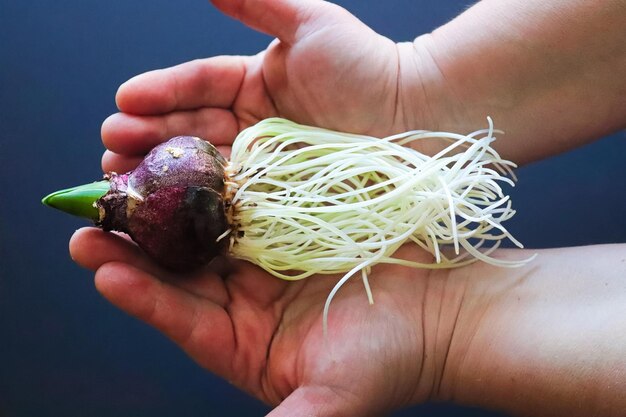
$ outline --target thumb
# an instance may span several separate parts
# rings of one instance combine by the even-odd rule
[[[278,38],[285,43],[291,43],[320,27],[322,22],[326,25],[343,20],[348,16],[353,17],[346,10],[334,4],[321,0],[210,0],[216,7],[226,14],[259,31]]]
[[[354,400],[359,397],[346,392],[342,393],[337,392],[330,387],[300,387],[293,392],[265,417],[326,417],[349,416],[364,416],[375,415],[374,410],[368,409],[365,400],[361,403],[355,404]]]

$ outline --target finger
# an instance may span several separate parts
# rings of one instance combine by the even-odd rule
[[[134,77],[124,83],[120,86],[116,95],[116,102],[119,109],[124,112],[142,115],[151,115],[167,113],[176,110],[192,109],[202,107],[214,107],[229,108],[235,99],[245,76],[245,69],[246,57],[232,56],[221,56],[192,61],[168,68],[147,72]]]
[[[144,154],[158,144],[174,136],[185,135],[195,136],[205,139],[215,145],[231,144],[238,132],[239,127],[236,118],[230,111],[217,108],[202,108],[194,110],[174,112],[159,116],[141,116],[119,113],[109,116],[103,123],[101,130],[102,139],[105,146],[110,150],[116,153],[130,155],[139,155]]]
[[[115,233],[104,232],[100,229],[92,227],[86,227],[78,230],[74,233],[70,240],[69,246],[70,254],[73,260],[84,268],[94,271],[104,264],[113,261],[122,262],[155,274],[159,273],[158,267],[155,267],[138,246],[129,240]]]
[[[91,270],[96,270],[105,263],[114,262],[124,263],[153,275],[192,294],[205,298],[218,305],[225,305],[229,298],[222,279],[213,271],[220,268],[217,263],[213,263],[202,269],[193,272],[182,274],[166,270],[157,265],[134,243],[118,234],[106,232],[96,228],[82,228],[75,232],[70,241],[70,252],[73,259],[80,265]]]
[[[304,1],[300,0],[210,0],[216,7],[226,14],[261,32],[274,36],[286,43],[291,43],[319,28],[329,25],[348,14],[344,9],[325,1],[315,0]]]
[[[169,284],[163,282],[146,272],[125,263],[111,262],[103,265],[97,270],[95,280],[96,287],[101,294],[113,304],[127,313],[155,327],[176,343],[200,364],[222,376],[232,379],[230,365],[235,348],[233,327],[229,316],[225,310],[216,305]]]
[[[107,150],[103,154],[101,162],[103,172],[107,172],[125,173],[130,171],[134,169],[142,160],[144,156],[135,156],[121,155]]]

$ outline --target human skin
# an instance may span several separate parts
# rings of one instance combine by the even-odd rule
[[[626,17],[626,3],[618,0],[587,1],[583,0],[520,1],[514,0],[483,0],[449,23],[428,34],[418,37],[411,46],[421,58],[413,58],[412,62],[429,67],[422,80],[424,90],[433,103],[423,117],[437,128],[469,132],[489,114],[505,132],[496,146],[504,156],[520,164],[527,163],[566,151],[626,127],[626,67],[626,48],[624,24]],[[441,121],[438,115],[447,115]]]
[[[276,407],[270,416],[369,416],[428,400],[447,400],[502,410],[521,415],[621,415],[626,406],[620,387],[626,386],[626,276],[625,245],[619,245],[538,251],[539,257],[521,269],[500,269],[481,264],[433,272],[378,264],[371,274],[375,305],[367,305],[362,283],[355,279],[342,288],[331,306],[327,339],[321,333],[321,306],[338,277],[319,276],[293,283],[283,282],[246,263],[222,257],[205,270],[181,279],[157,267],[131,242],[116,234],[86,228],[77,232],[69,245],[73,259],[96,272],[96,288],[116,306],[163,331],[199,364]],[[344,131],[384,135],[412,129],[476,130],[489,114],[508,133],[495,142],[505,157],[524,164],[574,147],[624,126],[624,79],[612,75],[626,72],[622,22],[626,18],[623,2],[607,1],[593,9],[581,2],[483,1],[441,28],[410,43],[396,44],[378,35],[342,9],[321,1],[270,0],[213,1],[214,5],[252,27],[277,37],[266,51],[251,57],[215,57],[141,75],[120,86],[116,99],[121,112],[106,119],[101,132],[107,149],[102,168],[121,172],[132,168],[149,148],[174,135],[189,134],[208,138],[225,152],[239,130],[265,117],[276,116]],[[406,245],[397,255],[426,262],[430,256]],[[531,252],[498,251],[494,256],[523,259]]]

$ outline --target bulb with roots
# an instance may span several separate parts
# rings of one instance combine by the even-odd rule
[[[502,224],[516,213],[501,185],[514,185],[513,163],[501,158],[491,145],[495,138],[491,119],[488,128],[465,135],[446,132],[412,131],[383,138],[336,132],[274,118],[262,121],[242,131],[234,141],[230,161],[226,160],[206,141],[191,136],[178,136],[155,147],[133,172],[121,175],[110,172],[103,181],[53,193],[44,199],[44,203],[68,212],[91,218],[102,229],[124,231],[151,257],[166,268],[183,271],[198,268],[222,252],[252,262],[279,278],[296,281],[317,274],[344,274],[329,295],[324,310],[325,324],[331,300],[341,285],[357,273],[361,274],[369,300],[374,302],[367,279],[370,268],[377,263],[390,263],[419,268],[444,268],[461,266],[477,260],[500,266],[513,267],[525,264],[529,259],[512,261],[489,256],[505,238],[522,247]],[[408,242],[432,254],[432,263],[418,263],[394,257],[395,250]],[[441,148],[432,155],[426,155],[407,145],[437,141]]]

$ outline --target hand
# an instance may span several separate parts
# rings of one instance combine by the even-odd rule
[[[407,75],[400,79],[400,61],[412,61],[413,47],[401,48],[393,42],[377,34],[339,6],[317,0],[304,2],[292,0],[269,1],[265,0],[244,1],[214,0],[217,7],[256,29],[277,37],[266,50],[254,56],[241,57],[223,56],[194,61],[163,70],[152,71],[135,77],[121,86],[116,97],[121,113],[112,116],[103,123],[102,136],[107,149],[103,164],[105,170],[127,170],[137,164],[137,157],[167,138],[181,134],[192,134],[206,139],[217,145],[229,145],[241,129],[267,117],[280,116],[302,123],[351,132],[384,135],[408,130],[401,93],[419,82]],[[420,104],[421,87],[411,91],[411,103]],[[414,128],[424,128],[418,123],[408,123]]]
[[[322,305],[337,277],[316,276],[297,282],[283,282],[246,263],[219,259],[206,270],[191,276],[174,276],[158,268],[131,242],[118,235],[90,228],[77,231],[69,245],[73,257],[79,264],[96,271],[96,287],[114,305],[152,325],[179,344],[199,364],[270,404],[279,404],[270,417],[315,416],[371,416],[429,399],[450,401],[504,411],[517,415],[621,416],[626,405],[622,388],[626,379],[624,307],[626,303],[624,245],[585,247],[542,251],[529,266],[512,270],[477,263],[465,268],[430,272],[378,264],[369,276],[376,303],[368,306],[362,285],[357,279],[347,282],[331,305],[328,338],[322,337]],[[494,255],[516,260],[529,255],[521,250],[500,250]],[[418,261],[426,261],[410,247],[403,247],[397,255]]]
[[[427,271],[390,266],[374,268],[370,280],[376,304],[369,306],[362,283],[356,278],[344,286],[331,305],[328,335],[324,338],[322,328],[322,306],[337,277],[316,276],[297,282],[286,282],[273,277],[249,263],[218,259],[205,270],[190,276],[175,276],[157,267],[131,242],[118,235],[87,227],[77,232],[70,243],[71,254],[79,264],[96,271],[95,285],[107,299],[126,312],[156,327],[186,351],[197,363],[266,402],[278,406],[270,416],[369,416],[424,400],[431,392],[437,372],[433,364],[445,362],[434,354],[425,355],[422,301],[426,299],[429,275]],[[452,334],[442,326],[439,333],[430,325],[428,341],[435,344]],[[412,248],[401,255],[416,259],[416,255]],[[437,294],[427,294],[437,300],[443,299]],[[442,312],[434,305],[430,311]]]

